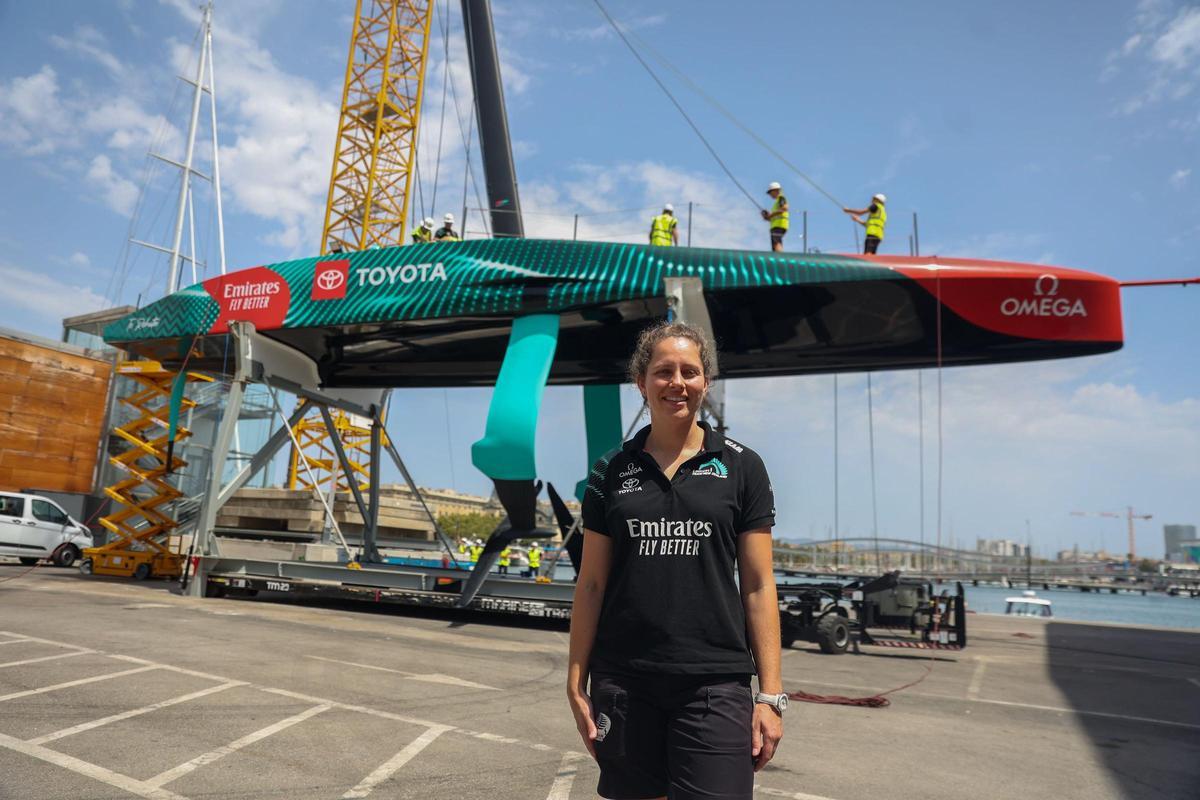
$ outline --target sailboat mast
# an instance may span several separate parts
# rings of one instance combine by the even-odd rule
[[[493,235],[497,237],[523,237],[524,233],[498,57],[489,0],[461,0],[480,139],[480,145]]]

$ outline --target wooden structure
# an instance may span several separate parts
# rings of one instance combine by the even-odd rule
[[[21,489],[89,493],[93,490],[95,469],[103,433],[113,370],[112,362],[80,347],[0,328],[0,490],[16,491]]]
[[[240,488],[215,517],[218,528],[234,528],[246,531],[285,533],[291,538],[310,540],[318,538],[324,530],[326,513],[324,505],[311,491],[302,489]],[[419,503],[406,492],[402,494],[392,487],[381,487],[378,538],[382,546],[402,540],[436,541],[432,522]],[[363,520],[349,492],[336,492],[332,506],[334,519],[348,540],[362,539]]]

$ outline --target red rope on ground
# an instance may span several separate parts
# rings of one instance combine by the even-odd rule
[[[874,708],[883,708],[890,705],[890,701],[886,696],[914,686],[922,682],[932,672],[931,667],[923,664],[925,672],[921,677],[909,683],[874,695],[861,697],[849,697],[837,695],[816,695],[801,691],[788,692],[788,696],[790,700],[821,704],[830,704]]]

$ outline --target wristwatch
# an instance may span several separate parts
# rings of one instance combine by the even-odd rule
[[[758,692],[754,697],[754,703],[763,703],[771,706],[782,715],[786,711],[788,704],[788,697],[786,693],[772,694]]]

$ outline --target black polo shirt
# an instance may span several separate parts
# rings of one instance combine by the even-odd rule
[[[647,425],[629,441],[594,464],[582,504],[583,527],[612,538],[612,560],[590,665],[595,673],[753,674],[756,670],[748,645],[745,614],[735,576],[738,535],[745,532],[774,526],[773,491],[762,459],[745,445],[726,439],[701,422],[705,432],[702,452],[683,464],[670,481],[643,448],[651,430]]]

